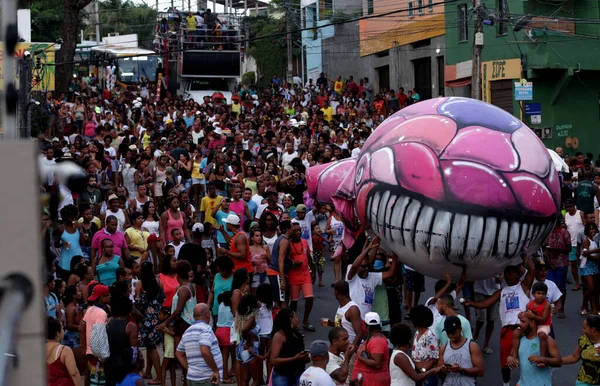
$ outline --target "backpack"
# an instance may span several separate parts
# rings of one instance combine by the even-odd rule
[[[98,323],[93,325],[90,335],[90,340],[89,345],[93,355],[97,358],[102,359],[107,359],[110,355],[110,350],[106,328],[106,323]]]

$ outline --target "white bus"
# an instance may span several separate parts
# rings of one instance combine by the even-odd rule
[[[101,45],[92,47],[92,60],[98,71],[98,76],[102,88],[111,88],[116,84],[125,87],[139,84],[143,78],[153,85],[157,80],[157,70],[159,66],[160,60],[154,52],[146,49],[125,47],[114,45]],[[114,66],[114,70],[113,75],[115,76],[114,83],[111,83],[111,77],[107,69],[108,66]]]

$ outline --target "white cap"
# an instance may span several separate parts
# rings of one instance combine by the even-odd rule
[[[216,127],[216,129],[214,131],[215,134],[222,135],[223,133],[221,128],[220,127]]]
[[[240,219],[238,215],[231,213],[233,214],[229,214],[228,217],[223,220],[223,222],[236,226],[239,226],[240,224]]]
[[[195,223],[192,228],[192,232],[198,232],[203,233],[204,231],[204,227],[202,223]]]
[[[142,98],[141,97],[137,97],[136,99],[138,102],[142,102]]]
[[[379,315],[375,312],[367,312],[364,319],[366,324],[370,326],[381,325],[381,320]]]

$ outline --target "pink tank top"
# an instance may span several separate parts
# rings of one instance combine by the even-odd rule
[[[231,201],[230,206],[230,210],[232,211],[240,217],[242,225],[245,220],[245,207],[244,202],[243,200],[239,200],[238,202]]]
[[[166,234],[169,241],[172,241],[172,233],[171,233],[173,229],[179,229],[183,232],[183,228],[184,222],[183,215],[180,211],[179,214],[179,219],[176,219],[172,217],[171,212],[169,209],[167,212],[168,216]]]
[[[266,252],[261,252],[263,253],[251,253],[251,261],[254,271],[255,274],[260,273],[266,273],[268,270],[268,266]]]
[[[96,135],[96,134],[95,130],[96,126],[93,122],[87,122],[84,129],[84,134],[88,137],[92,137]]]

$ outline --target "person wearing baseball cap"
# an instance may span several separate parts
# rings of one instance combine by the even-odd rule
[[[88,301],[94,303],[87,308],[79,327],[85,334],[80,334],[81,339],[80,342],[81,347],[85,347],[86,359],[87,359],[88,377],[93,373],[100,379],[105,379],[104,361],[100,358],[96,358],[93,354],[90,345],[90,337],[94,325],[99,324],[106,324],[108,318],[107,307],[110,302],[110,294],[108,286],[101,284],[96,284],[92,290],[92,294],[88,297]]]
[[[299,383],[300,385],[323,386],[336,386],[329,374],[325,371],[329,358],[328,345],[326,341],[320,340],[316,340],[311,343],[309,351],[312,365],[304,371],[300,377]]]
[[[374,312],[366,312],[364,319],[367,329],[367,336],[365,340],[361,345],[357,352],[357,359],[352,374],[352,379],[357,379],[359,374],[363,374],[363,381],[362,386],[372,386],[387,385],[391,384],[389,369],[389,347],[387,339],[381,332],[381,319],[378,313]]]
[[[484,362],[482,352],[477,343],[471,339],[463,337],[462,328],[462,321],[456,316],[448,316],[444,321],[444,326],[443,330],[447,335],[449,339],[447,343],[440,347],[439,361],[438,365],[442,365],[441,372],[446,374],[446,378],[443,384],[462,385],[476,385],[476,378],[484,375]]]
[[[117,229],[119,232],[124,233],[124,229],[130,225],[128,216],[126,216],[124,210],[119,207],[120,203],[120,200],[117,194],[111,194],[108,198],[108,207],[105,212],[105,213],[100,216],[103,225],[105,223],[107,218],[112,215],[112,216],[116,217],[118,222]]]
[[[225,255],[231,257],[234,263],[234,270],[242,268],[246,269],[249,273],[253,272],[253,269],[250,258],[250,250],[248,237],[245,232],[241,229],[239,216],[232,212],[222,221],[225,223],[225,229],[219,229],[226,241],[230,246],[229,250],[219,247],[216,252],[220,255]],[[230,232],[235,236],[231,237],[227,232]]]

